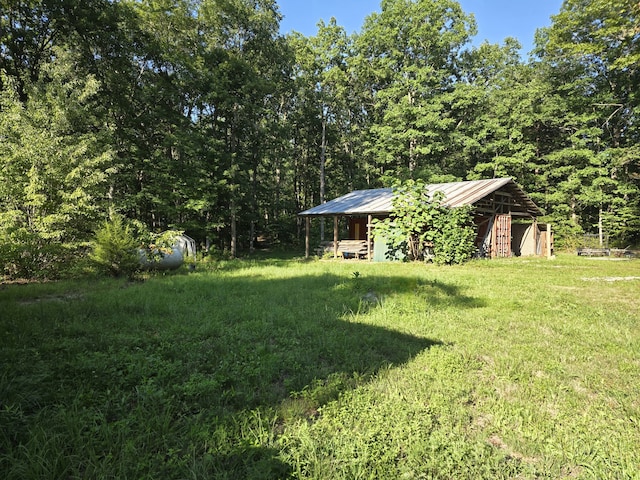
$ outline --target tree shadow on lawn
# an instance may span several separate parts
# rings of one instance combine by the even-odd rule
[[[199,331],[200,343],[188,349],[191,370],[178,395],[193,412],[211,411],[233,430],[254,423],[251,412],[266,407],[273,410],[281,424],[303,419],[313,421],[322,405],[339,397],[342,392],[366,383],[382,368],[405,363],[421,352],[441,342],[366,323],[366,313],[379,307],[387,298],[397,294],[412,293],[418,302],[428,302],[430,306],[453,304],[460,308],[472,308],[480,305],[478,300],[463,294],[460,287],[439,281],[419,280],[407,277],[373,276],[368,275],[345,277],[332,274],[310,275],[281,279],[263,278],[257,273],[249,276],[231,277],[203,276],[194,283],[181,279],[173,284],[176,291],[191,308],[193,319],[187,321]],[[242,443],[219,459],[224,464],[233,465],[232,472],[242,471],[245,478],[256,478],[250,471],[255,465],[280,467],[271,450],[251,446],[249,455]]]
[[[289,422],[316,419],[320,406],[338,398],[341,393],[368,382],[381,368],[403,364],[421,352],[441,342],[366,323],[366,315],[392,295],[413,292],[418,301],[453,304],[465,309],[479,305],[475,299],[463,295],[458,286],[406,277],[366,276],[343,277],[327,274],[272,279],[257,275],[233,277],[202,274],[161,278],[115,291],[110,298],[86,298],[92,313],[80,310],[85,319],[70,320],[64,329],[58,321],[55,333],[68,351],[60,358],[60,344],[49,352],[41,351],[39,361],[51,362],[48,381],[39,380],[37,388],[44,389],[37,406],[72,403],[55,385],[75,385],[82,393],[83,408],[104,420],[104,443],[115,437],[128,437],[137,425],[148,428],[161,418],[171,423],[164,440],[154,454],[143,446],[128,452],[113,453],[113,458],[127,462],[157,454],[163,448],[191,457],[191,467],[218,478],[287,478],[291,469],[277,458],[277,450],[262,446]],[[183,464],[153,468],[149,475],[187,476]],[[117,432],[123,423],[129,430]]]

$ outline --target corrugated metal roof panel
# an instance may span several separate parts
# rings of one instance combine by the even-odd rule
[[[437,191],[441,191],[445,196],[444,203],[451,207],[457,207],[465,205],[472,205],[500,189],[508,191],[520,206],[532,215],[538,215],[542,213],[529,197],[518,186],[511,178],[499,178],[494,179],[432,184],[427,185],[428,193],[432,195]],[[357,190],[302,212],[298,215],[305,216],[344,215],[385,214],[392,212],[392,202],[393,192],[391,188],[383,188],[381,189]]]
[[[302,212],[298,215],[305,216],[315,216],[340,214],[347,215],[352,214],[389,213],[391,210],[391,202],[393,193],[391,188],[383,188],[379,189],[357,190]]]
[[[445,203],[449,206],[453,208],[465,205],[471,205],[501,188],[501,187],[513,181],[509,178],[494,179],[433,184],[427,185],[430,195],[437,191],[443,192],[445,196]]]

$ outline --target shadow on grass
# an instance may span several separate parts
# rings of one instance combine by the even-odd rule
[[[221,478],[285,478],[290,475],[289,466],[278,460],[275,439],[290,421],[315,421],[321,406],[340,397],[341,393],[365,384],[383,368],[401,364],[440,342],[367,323],[366,315],[383,304],[385,297],[411,292],[418,301],[453,304],[460,308],[472,308],[478,304],[453,285],[404,277],[371,276],[347,278],[331,274],[266,279],[259,271],[246,276],[216,275],[210,272],[160,278],[111,291],[108,295],[82,297],[72,301],[19,305],[13,313],[24,317],[4,326],[9,340],[2,349],[4,404],[20,410],[20,418],[0,417],[5,434],[0,440],[0,449],[10,461],[14,452],[23,452],[19,445],[33,445],[35,455],[65,456],[71,459],[63,473],[72,477],[91,470],[73,461],[100,452],[110,452],[97,457],[94,474],[100,476],[105,471],[124,478],[139,476],[177,478],[196,473]],[[66,421],[76,425],[68,431],[82,431],[86,422],[93,426],[85,442],[70,437],[62,453],[50,445],[39,445],[33,431],[51,428],[59,435],[68,435],[57,426]],[[50,424],[43,422],[42,412],[53,408],[63,419],[50,415]]]

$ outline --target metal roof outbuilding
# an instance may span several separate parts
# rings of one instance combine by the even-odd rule
[[[430,197],[437,191],[444,193],[444,203],[453,208],[465,205],[471,205],[501,189],[508,192],[525,211],[533,216],[543,215],[541,211],[520,187],[510,177],[493,179],[431,184],[426,186]],[[391,188],[381,188],[379,189],[357,190],[325,203],[299,213],[300,216],[362,215],[371,214],[388,214],[392,212],[393,192]]]

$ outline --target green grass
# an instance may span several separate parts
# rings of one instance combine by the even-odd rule
[[[114,280],[0,286],[0,470],[7,479],[56,478],[383,479],[466,478],[640,478],[640,261],[599,260],[562,256],[554,260],[518,259],[473,262],[459,267],[277,259],[230,261],[200,265],[197,272],[155,276],[137,284]]]

